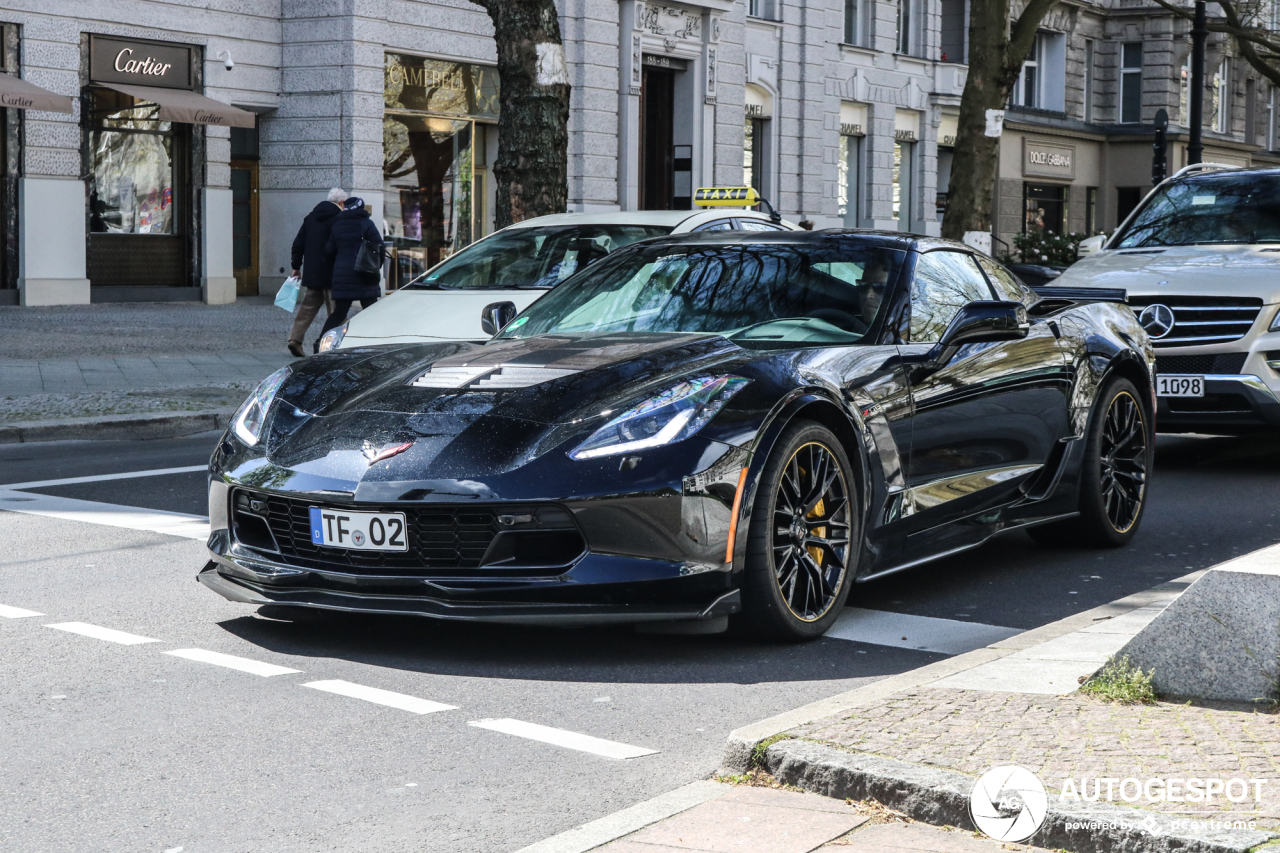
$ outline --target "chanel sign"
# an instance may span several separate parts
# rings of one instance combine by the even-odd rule
[[[164,88],[191,89],[191,62],[192,48],[168,44],[94,36],[90,36],[90,77],[94,82],[109,83],[129,83]]]

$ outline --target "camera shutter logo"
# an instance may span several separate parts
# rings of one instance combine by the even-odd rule
[[[1046,816],[1048,800],[1043,784],[1034,773],[1022,767],[1010,765],[995,767],[987,771],[976,783],[970,795],[970,813],[975,826],[985,834],[1001,842],[1022,842],[1039,830]]]
[[[1146,307],[1139,316],[1139,322],[1153,340],[1162,338],[1170,332],[1174,325],[1174,314],[1171,308],[1161,303],[1156,303]]]

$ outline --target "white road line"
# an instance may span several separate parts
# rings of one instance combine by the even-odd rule
[[[302,671],[272,664],[201,649],[178,649],[164,652],[166,654],[194,661],[228,668],[266,677],[285,674],[298,673]]]
[[[306,683],[302,686],[362,700],[418,714],[424,714],[448,710],[456,710],[456,706],[448,705],[416,697],[361,685],[341,680],[326,680]]]
[[[12,619],[46,615],[41,613],[21,608],[4,605],[0,605],[0,617]]]
[[[0,510],[7,510],[20,513],[164,534],[190,539],[205,540],[209,535],[208,519],[202,516],[45,495],[35,493],[0,489]]]
[[[145,643],[159,642],[158,640],[86,623],[76,622],[45,625],[45,627],[61,630],[97,639],[127,645],[133,645]]]
[[[186,473],[203,472],[208,471],[208,464],[138,471],[67,478],[6,484],[0,484],[0,490],[16,490],[98,482],[125,479]]]
[[[845,609],[825,637],[871,644],[957,655],[1001,641],[1021,633],[1018,629],[983,624],[850,607]]]
[[[587,735],[512,719],[488,719],[468,722],[468,725],[534,740],[615,759],[628,759],[656,753],[658,751],[601,739]]]

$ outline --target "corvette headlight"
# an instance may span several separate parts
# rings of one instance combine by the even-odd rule
[[[278,391],[291,371],[286,367],[273,373],[262,381],[255,390],[243,403],[231,421],[232,429],[236,436],[247,445],[254,446],[258,443],[266,415]]]
[[[339,326],[332,329],[322,335],[319,342],[318,353],[325,353],[338,348],[345,336],[349,325],[349,321]]]
[[[569,454],[575,461],[627,453],[658,447],[683,440],[695,434],[738,392],[749,383],[748,379],[732,376],[690,378],[612,419]]]

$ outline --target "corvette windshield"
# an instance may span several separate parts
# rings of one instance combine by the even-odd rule
[[[534,303],[499,335],[508,339],[552,333],[614,332],[619,331],[717,333],[736,341],[761,346],[855,344],[867,333],[880,313],[886,287],[896,279],[906,253],[849,241],[812,244],[665,245],[637,247],[605,260]]]
[[[1268,175],[1224,173],[1170,184],[1158,190],[1113,244],[1113,248],[1128,248],[1204,244],[1280,243],[1280,175]]]
[[[406,286],[411,289],[538,289],[554,287],[574,273],[614,251],[637,241],[669,233],[671,228],[667,226],[604,224],[515,228],[500,232],[461,251]]]

